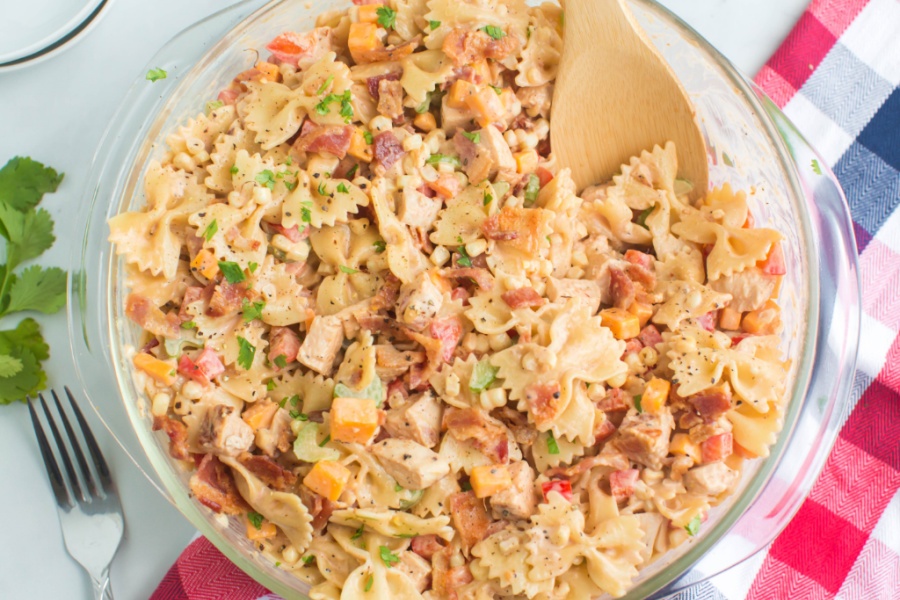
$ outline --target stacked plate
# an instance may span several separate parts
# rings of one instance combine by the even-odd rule
[[[113,0],[30,0],[24,1],[4,0],[0,3],[3,15],[0,21],[0,71],[11,70],[33,64],[61,52],[71,46],[97,24]]]

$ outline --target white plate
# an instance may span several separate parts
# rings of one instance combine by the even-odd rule
[[[9,70],[36,63],[69,47],[95,26],[113,0],[0,0],[0,71]]]

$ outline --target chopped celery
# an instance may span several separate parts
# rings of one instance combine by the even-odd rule
[[[498,368],[492,366],[488,360],[480,360],[474,367],[469,383],[470,390],[474,392],[481,392],[485,390],[495,381]]]
[[[381,407],[385,397],[385,393],[383,385],[380,378],[376,375],[370,384],[361,390],[354,389],[342,383],[336,384],[334,388],[334,397],[368,398],[376,401],[376,406]]]
[[[293,421],[292,426],[296,433],[296,437],[293,447],[294,453],[300,460],[313,463],[323,460],[336,460],[340,458],[340,454],[336,449],[320,447],[318,440],[319,424],[314,422]]]

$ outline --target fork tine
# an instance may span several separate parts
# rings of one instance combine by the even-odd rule
[[[104,491],[108,494],[114,493],[112,480],[109,468],[102,454],[94,436],[68,386],[64,386],[64,389],[79,425],[92,457],[93,463],[99,475]]]
[[[97,497],[101,495],[98,489],[96,482],[86,461],[82,448],[69,421],[68,417],[61,404],[59,397],[55,391],[51,389],[50,392],[53,397],[58,412],[62,419],[64,428],[82,473],[84,479],[92,496]]]
[[[43,428],[33,405],[35,400],[28,396],[28,406],[30,415],[43,460],[58,504],[64,507],[69,507],[73,505],[64,482],[63,477],[58,464],[53,454]]]
[[[70,486],[71,485],[75,502],[88,500],[83,493],[75,471],[61,435],[51,414],[42,392],[39,397],[44,414],[49,425],[68,476]]]

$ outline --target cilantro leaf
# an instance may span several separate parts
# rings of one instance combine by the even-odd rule
[[[477,132],[472,132],[462,131],[461,134],[475,144],[480,143],[480,134]]]
[[[31,350],[26,348],[16,348],[10,354],[15,354],[22,365],[22,369],[12,376],[0,379],[0,404],[8,404],[16,400],[25,401],[26,396],[36,393],[46,386],[46,374],[40,367],[40,363]]]
[[[265,306],[265,301],[259,301],[251,303],[247,298],[242,298],[242,313],[244,322],[249,322],[260,317]]]
[[[37,257],[50,248],[55,240],[53,233],[53,223],[49,213],[42,209],[36,211],[32,208],[22,213],[8,205],[0,204],[0,233],[9,243],[7,247],[7,266],[11,271],[23,262]]]
[[[279,368],[285,368],[287,365],[286,355],[282,354],[276,356],[273,362]]]
[[[37,360],[42,361],[49,358],[49,347],[44,340],[41,334],[39,325],[33,318],[26,318],[21,321],[15,329],[11,330],[0,331],[0,354],[14,354],[14,348],[24,348],[31,352]]]
[[[219,268],[229,283],[234,284],[242,282],[247,278],[243,270],[238,263],[230,261],[218,261]]]
[[[258,530],[261,528],[264,518],[261,514],[253,511],[247,512],[247,517],[251,524]]]
[[[433,20],[429,20],[429,26],[432,31],[436,29],[441,26],[441,21]]]
[[[65,176],[50,167],[46,167],[41,163],[26,157],[15,157],[7,162],[5,166],[0,170],[0,204],[9,206],[20,211],[25,211],[36,206],[44,194],[55,192]]]
[[[146,80],[153,82],[163,79],[167,79],[167,71],[161,68],[157,67],[149,70],[148,71],[145,77]]]
[[[379,548],[379,555],[382,560],[386,566],[391,567],[400,561],[399,557],[395,554],[391,552],[389,547],[382,544]]]
[[[507,35],[505,31],[501,28],[497,26],[493,25],[488,25],[480,29],[489,35],[492,39],[499,40]]]
[[[255,356],[256,348],[247,340],[241,336],[237,336],[239,347],[237,362],[244,370],[250,370]]]
[[[460,256],[457,260],[458,265],[465,267],[472,267],[472,263],[471,259],[466,250],[464,245],[461,245],[456,249]],[[459,239],[460,243],[463,240]]]
[[[8,378],[20,373],[23,369],[22,361],[14,357],[7,355],[0,355],[0,378]]]
[[[395,28],[397,14],[394,10],[386,6],[382,6],[376,9],[376,13],[378,17],[377,22],[386,29]]]
[[[269,190],[273,190],[275,185],[275,175],[272,171],[267,169],[262,171],[255,176],[255,181],[260,184],[268,188]]]
[[[43,268],[37,265],[26,269],[13,279],[11,285],[8,304],[2,314],[28,310],[32,310],[42,312],[46,314],[53,314],[65,305],[66,299],[66,285],[67,277],[66,272],[57,267]]]

